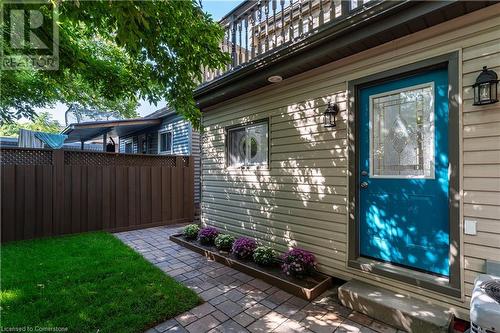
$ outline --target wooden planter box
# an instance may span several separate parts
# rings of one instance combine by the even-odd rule
[[[330,276],[317,272],[305,279],[300,279],[288,276],[280,271],[279,268],[267,268],[261,267],[252,262],[238,259],[228,253],[219,251],[213,246],[205,246],[200,244],[196,241],[191,241],[187,240],[180,234],[170,236],[170,240],[193,251],[205,256],[210,259],[230,267],[247,274],[253,277],[258,278],[289,293],[309,301],[314,299],[332,286],[332,279]]]

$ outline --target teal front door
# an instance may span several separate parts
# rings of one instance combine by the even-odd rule
[[[359,211],[359,251],[362,256],[434,274],[445,276],[449,276],[449,201],[448,122],[448,74],[446,69],[427,71],[400,79],[373,85],[360,90],[359,141],[358,185]]]

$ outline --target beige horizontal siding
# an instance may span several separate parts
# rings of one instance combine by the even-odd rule
[[[499,4],[322,67],[220,104],[205,113],[203,119],[204,129],[202,167],[202,222],[219,227],[230,233],[254,237],[283,251],[292,246],[299,246],[314,252],[323,271],[344,279],[356,278],[399,292],[412,294],[434,303],[446,306],[461,317],[466,318],[474,278],[485,270],[486,260],[500,260],[500,104],[478,107],[472,105],[472,86],[482,66],[487,65],[500,73],[500,8]],[[347,268],[348,230],[348,176],[347,83],[351,80],[456,50],[461,54],[460,72],[462,88],[458,99],[461,103],[461,188],[462,198],[460,224],[466,217],[477,221],[478,234],[474,236],[465,235],[461,236],[463,294],[462,298],[454,298],[373,274]],[[225,143],[225,127],[246,123],[267,118],[269,122],[269,168],[243,170],[226,168]],[[322,113],[330,99],[339,104],[341,111],[336,129],[327,129],[322,126]]]
[[[499,38],[463,49],[464,74],[463,79],[464,108],[463,121],[464,126],[463,137],[463,175],[464,201],[463,210],[464,218],[477,220],[477,236],[465,235],[463,251],[465,258],[464,287],[466,295],[471,296],[474,280],[477,275],[485,272],[486,260],[500,260],[500,109],[498,104],[480,107],[474,107],[471,100],[472,94],[471,86],[478,75],[472,71],[474,67],[480,68],[486,65],[498,72],[500,68],[500,50]]]
[[[475,151],[491,151],[500,150],[500,141],[496,135],[491,137],[481,138],[468,138],[464,139],[463,149],[468,152]]]
[[[196,130],[191,129],[191,150],[195,165],[194,170],[194,200],[195,204],[200,204],[200,200],[201,194],[200,195],[201,179],[201,145],[200,136],[199,132],[195,131]]]

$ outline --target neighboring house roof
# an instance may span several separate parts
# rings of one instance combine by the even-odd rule
[[[76,123],[68,125],[61,133],[69,136],[66,142],[85,141],[107,134],[113,136],[123,137],[150,127],[156,126],[161,124],[163,118],[175,114],[175,110],[171,109],[167,106],[141,118],[118,120],[96,121]]]
[[[107,134],[113,136],[125,136],[149,127],[160,125],[162,121],[161,117],[155,118],[141,118],[121,120],[100,121],[79,123],[68,125],[61,133],[69,136],[66,142],[85,141],[95,138],[104,134]]]
[[[162,118],[170,115],[175,114],[175,110],[171,110],[168,106],[154,112],[150,114],[145,116],[144,118]]]

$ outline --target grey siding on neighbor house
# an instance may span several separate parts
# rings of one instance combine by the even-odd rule
[[[160,126],[149,128],[145,130],[134,133],[128,136],[120,137],[120,146],[119,153],[125,153],[125,141],[129,139],[133,139],[133,153],[138,153],[139,137],[142,135],[148,135],[148,145],[147,154],[158,154],[158,132],[162,130],[171,130],[173,134],[173,150],[172,154],[177,155],[191,155],[190,142],[190,124],[179,115],[171,115],[164,118],[162,123]]]
[[[191,153],[190,141],[191,127],[189,122],[184,119],[179,115],[172,115],[165,118],[159,128],[159,130],[169,130],[173,132],[173,155],[190,155]],[[158,139],[156,135],[156,144],[158,144]]]

